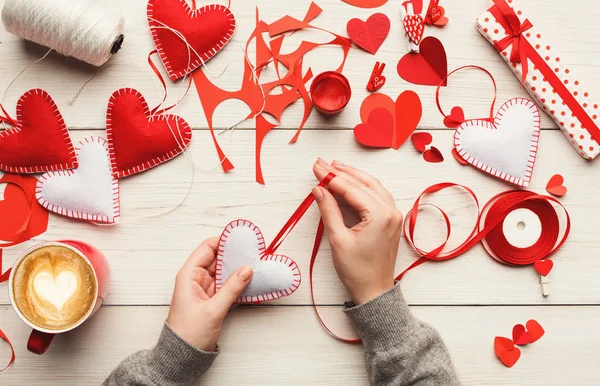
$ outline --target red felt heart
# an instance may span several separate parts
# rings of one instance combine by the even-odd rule
[[[567,188],[563,185],[564,181],[563,175],[557,174],[553,176],[552,176],[550,180],[548,182],[546,186],[546,190],[547,192],[556,196],[562,197],[563,196],[567,193]]]
[[[0,170],[15,173],[39,173],[54,170],[65,170],[77,167],[77,160],[73,145],[66,125],[58,108],[48,93],[40,89],[32,89],[23,94],[17,103],[16,109],[17,115],[16,127],[0,132]]]
[[[544,276],[546,276],[549,274],[553,267],[553,261],[551,260],[539,260],[534,263],[534,267],[537,272]]]
[[[390,111],[383,107],[381,107],[373,110],[369,115],[368,122],[357,125],[354,130],[354,134],[358,142],[365,146],[387,148],[391,147],[394,134],[394,117]]]
[[[496,355],[504,365],[510,368],[519,360],[521,353],[520,349],[514,345],[514,342],[507,338],[501,337],[495,337],[494,344],[494,350]]]
[[[440,150],[433,146],[423,152],[423,157],[425,161],[432,163],[439,163],[444,161],[444,158]]]
[[[423,153],[426,149],[427,145],[431,144],[433,139],[431,134],[426,132],[419,132],[421,133],[416,133],[412,134],[411,139],[415,148],[420,152]]]
[[[447,82],[445,78],[447,74],[447,59],[445,50],[441,42],[436,38],[431,36],[424,39],[420,45],[420,53],[409,53],[403,56],[398,63],[397,68],[398,73],[402,79],[415,84],[438,86],[441,82],[441,86],[446,86]]]
[[[424,22],[423,18],[419,15],[406,15],[403,20],[403,24],[405,31],[408,36],[414,43],[418,45],[421,41],[424,31]]]
[[[545,331],[541,325],[540,324],[540,323],[535,320],[531,319],[526,324],[526,326],[530,336],[530,342],[528,343],[533,343],[540,339],[545,333]]]
[[[146,99],[136,90],[128,88],[117,90],[111,97],[108,104],[107,117],[107,137],[111,159],[112,172],[115,178],[120,178],[139,173],[165,162],[181,154],[190,143],[192,136],[192,132],[187,122],[179,116],[168,114],[163,114],[151,116]]]
[[[531,338],[529,332],[525,330],[527,329],[522,324],[518,324],[513,327],[512,333],[514,344],[519,345],[526,345],[530,343]]]
[[[449,116],[444,117],[444,121],[443,122],[446,127],[451,128],[456,128],[460,126],[460,124],[464,123],[465,119],[464,116],[464,112],[461,107],[457,106],[456,106],[452,108],[451,113]]]
[[[236,24],[235,18],[229,9],[222,5],[211,4],[195,10],[190,7],[185,0],[149,0],[147,7],[147,15],[150,29],[157,49],[164,66],[172,80],[178,79],[193,71],[209,60],[223,48],[231,38],[235,30]]]
[[[364,22],[357,18],[351,19],[347,25],[347,32],[350,39],[357,45],[366,51],[372,54],[376,54],[381,45],[382,45],[388,34],[390,29],[390,20],[385,14],[379,13],[375,13]]]

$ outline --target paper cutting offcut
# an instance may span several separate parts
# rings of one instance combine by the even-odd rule
[[[445,50],[441,42],[437,38],[429,36],[421,41],[418,53],[408,53],[403,56],[398,63],[397,70],[400,77],[406,81],[415,84],[437,86],[441,83],[444,87],[446,84],[446,77],[448,72],[447,65],[447,58]]]
[[[243,101],[250,108],[250,113],[244,118],[250,119],[254,118],[256,123],[256,145],[255,149],[256,181],[264,185],[264,178],[261,165],[261,149],[264,139],[268,132],[280,124],[282,114],[287,107],[299,100],[303,101],[304,107],[302,119],[290,143],[295,143],[311,112],[313,105],[306,85],[314,76],[310,68],[306,69],[303,62],[304,55],[316,48],[327,46],[340,47],[343,51],[343,58],[338,67],[330,69],[342,73],[351,44],[350,39],[309,24],[323,11],[315,3],[311,3],[310,7],[302,21],[290,16],[285,16],[269,24],[259,18],[258,7],[256,11],[256,26],[246,43],[245,49],[248,53],[250,45],[254,42],[256,49],[255,61],[251,64],[247,57],[244,66],[244,73],[239,91],[226,91],[214,85],[209,79],[201,67],[192,75],[222,167],[225,172],[232,170],[234,166],[222,149],[218,141],[214,126],[214,111],[224,100],[235,99]],[[313,29],[331,34],[333,39],[325,43],[319,43],[304,41],[293,51],[283,54],[281,50],[287,34],[304,29]],[[269,82],[261,81],[261,75],[266,66],[272,66],[278,78]],[[276,123],[272,123],[266,118],[267,114],[275,118]],[[265,34],[269,35],[269,40],[265,39]]]

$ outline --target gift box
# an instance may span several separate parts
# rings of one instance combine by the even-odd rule
[[[598,102],[592,99],[585,85],[581,84],[571,68],[567,65],[568,61],[560,53],[553,49],[552,42],[547,40],[539,30],[516,5],[514,0],[494,0],[494,5],[487,11],[481,14],[477,20],[477,27],[480,32],[497,50],[513,71],[532,97],[546,113],[550,115],[579,154],[586,159],[594,159],[600,152],[600,122],[598,118],[600,111]]]

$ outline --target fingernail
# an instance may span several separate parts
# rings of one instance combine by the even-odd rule
[[[316,162],[316,165],[321,166],[327,166],[327,162],[320,158],[318,158]]]
[[[252,276],[253,270],[252,272],[252,268],[245,266],[240,270],[238,274],[241,280],[245,282],[249,281]]]
[[[322,192],[320,187],[313,187],[312,191],[313,195],[318,202],[322,200],[323,198],[323,192]]]
[[[339,161],[335,160],[334,160],[332,164],[334,165],[332,166],[340,167],[344,167],[345,165]]]

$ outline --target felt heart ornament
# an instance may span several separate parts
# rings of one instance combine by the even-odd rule
[[[433,138],[431,134],[426,132],[421,132],[419,133],[414,133],[411,137],[414,146],[418,151],[422,153],[426,150],[427,146],[431,144],[433,139]]]
[[[551,260],[539,260],[534,263],[534,267],[537,272],[541,275],[543,276],[547,276],[549,274],[553,267],[553,261]]]
[[[423,18],[419,15],[406,15],[403,20],[403,24],[405,31],[411,41],[418,45],[421,41],[424,31],[424,22]]]
[[[390,20],[384,13],[376,13],[372,15],[365,21],[355,18],[350,20],[347,25],[347,32],[349,37],[355,44],[371,54],[376,54],[378,50],[388,35],[390,28]]]
[[[529,333],[530,338],[530,342],[528,343],[534,343],[538,340],[545,334],[545,330],[543,328],[540,323],[533,319],[531,319],[526,323],[526,327]]]
[[[68,130],[61,114],[56,104],[46,91],[39,89],[32,89],[23,94],[17,102],[16,111],[17,115],[16,127],[0,132],[0,170],[12,173],[41,173],[53,170],[65,170],[77,167],[77,160],[71,139]]]
[[[71,171],[63,172],[50,172],[43,175],[38,182],[36,190],[36,198],[43,207],[55,213],[72,218],[102,223],[115,223],[119,221],[120,213],[118,180],[113,177],[110,163],[108,143],[104,138],[93,136],[84,139],[76,145],[76,150],[79,161],[79,167]]]
[[[246,220],[235,220],[228,224],[220,237],[216,263],[215,286],[217,292],[219,291],[229,276],[243,266],[250,266],[254,272],[250,283],[236,302],[241,303],[255,303],[284,297],[292,294],[301,284],[301,275],[298,265],[288,257],[276,254],[272,255],[265,255],[265,240],[259,228],[251,222]]]
[[[462,108],[458,106],[456,106],[451,109],[451,114],[445,117],[444,118],[443,122],[446,127],[451,128],[456,128],[462,124],[465,120],[464,112]]]
[[[426,38],[421,42],[418,53],[415,52],[406,54],[399,61],[397,67],[397,71],[400,77],[406,81],[415,84],[437,86],[439,85],[446,86],[447,82],[446,77],[448,72],[447,67],[447,58],[445,50],[441,42],[436,38],[431,36]]]
[[[558,174],[552,176],[548,182],[546,186],[546,191],[551,194],[560,197],[564,196],[567,192],[567,188],[563,185],[564,183],[564,179],[562,175]]]
[[[531,338],[529,333],[526,329],[522,324],[518,324],[513,327],[512,334],[514,344],[522,346],[522,345],[526,345],[530,343]]]
[[[38,295],[52,304],[58,309],[62,309],[62,307],[73,295],[77,289],[77,276],[71,271],[60,271],[56,277],[51,273],[46,271],[39,272],[35,277],[33,282],[35,291]]]
[[[112,172],[115,178],[120,178],[139,173],[163,163],[179,155],[188,147],[192,137],[192,131],[187,122],[179,116],[168,114],[151,115],[146,99],[137,90],[127,88],[117,90],[110,98],[107,111],[107,136],[111,161]]]
[[[480,119],[468,120],[463,123],[456,129],[454,139],[454,146],[458,154],[467,162],[484,172],[519,186],[526,187],[530,181],[536,158],[540,133],[540,116],[538,108],[532,101],[521,98],[516,98],[508,101],[501,106],[492,122]]]
[[[158,52],[162,62],[171,79],[176,80],[190,73],[205,63],[220,51],[230,40],[235,30],[236,24],[235,18],[230,9],[222,5],[211,4],[195,10],[191,8],[185,0],[149,0],[147,7],[147,16],[150,29]]]
[[[494,350],[496,355],[505,366],[509,367],[513,367],[520,358],[521,352],[519,348],[515,346],[514,342],[508,338],[500,337],[495,337],[494,342]]]

